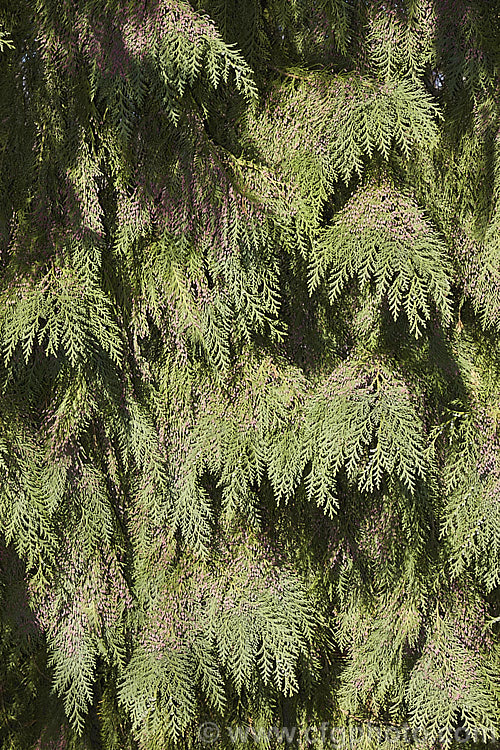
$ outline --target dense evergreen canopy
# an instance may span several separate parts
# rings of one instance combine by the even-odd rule
[[[330,727],[355,729],[352,748],[380,746],[362,727],[407,728],[419,748],[457,743],[457,727],[479,742],[500,732],[500,29],[499,4],[477,0],[52,0],[0,0],[0,745],[3,750],[159,750],[202,747],[204,722],[215,722],[221,747],[244,747],[244,727],[271,749],[280,743],[274,729],[295,727],[304,747],[331,748]],[[328,723],[325,733],[303,731]]]

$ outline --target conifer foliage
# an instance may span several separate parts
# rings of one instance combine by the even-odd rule
[[[465,0],[0,0],[0,717],[0,744],[3,750],[157,750],[204,747],[199,727],[208,720],[219,726],[218,746],[237,749],[258,737],[270,749],[279,745],[279,726],[302,731],[324,723],[351,731],[352,747],[378,747],[376,736],[358,732],[364,727],[407,728],[393,743],[449,748],[458,742],[457,728],[478,744],[500,733],[500,344],[500,15],[498,3]],[[331,735],[309,730],[306,745],[324,750]]]

